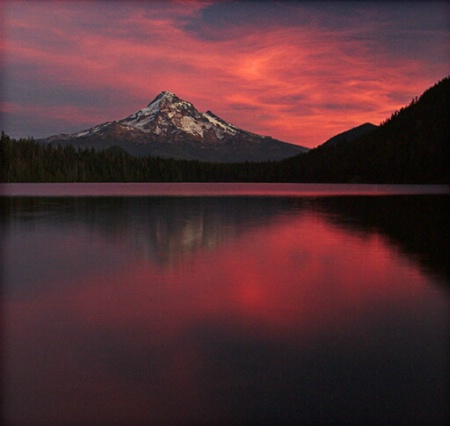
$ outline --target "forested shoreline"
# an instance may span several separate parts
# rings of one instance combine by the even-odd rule
[[[286,160],[255,163],[251,162],[239,163],[210,163],[193,160],[179,160],[156,157],[135,158],[119,148],[102,151],[91,149],[75,148],[71,145],[63,146],[36,143],[33,139],[13,139],[2,133],[0,144],[1,183],[26,182],[187,182],[292,182],[379,183],[450,183],[449,171],[440,167],[428,168],[421,171],[409,165],[401,169],[379,163],[379,170],[375,167],[369,168],[356,161],[349,164],[336,158],[335,148],[328,149],[322,154],[320,147],[309,152]]]
[[[211,163],[194,160],[179,160],[157,157],[135,158],[119,147],[113,147],[103,151],[96,151],[92,148],[76,148],[71,145],[62,146],[39,143],[30,138],[16,140],[1,132],[0,149],[1,182],[9,183],[16,182],[272,182],[381,183],[450,184],[450,78],[447,77],[423,93],[420,98],[414,98],[408,106],[396,111],[378,127],[355,140],[334,144],[324,144],[305,153],[280,161],[234,163]]]
[[[3,133],[0,140],[1,146],[0,158],[2,175],[2,182],[147,182],[206,182],[210,181],[219,182],[248,182],[252,181],[265,182],[277,181],[277,175],[279,164],[275,162],[255,163],[208,163],[195,160],[179,160],[156,157],[135,158],[121,149],[110,149],[103,151],[97,151],[92,148],[84,149],[71,146],[55,146],[37,143],[32,139],[12,139]]]

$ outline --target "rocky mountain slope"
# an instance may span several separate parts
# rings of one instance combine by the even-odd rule
[[[72,134],[62,134],[39,140],[38,142],[64,145],[69,144],[79,147],[92,147],[98,150],[102,150],[117,146],[136,157],[153,156],[180,159],[192,159],[215,162],[234,162],[279,160],[306,152],[307,148],[287,143],[265,136],[261,136],[241,129],[228,123],[210,111],[201,114],[192,104],[181,99],[171,92],[164,91],[144,108],[120,120],[103,123],[86,130]]]

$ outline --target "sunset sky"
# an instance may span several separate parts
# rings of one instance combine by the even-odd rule
[[[210,110],[232,124],[250,131],[308,147],[317,146],[336,134],[366,122],[377,124],[450,73],[450,2],[378,2],[189,1],[26,1],[6,0],[1,3],[1,129],[13,137],[43,137],[55,134],[76,132],[106,121],[120,119],[144,107],[164,89],[192,103],[202,112]]]

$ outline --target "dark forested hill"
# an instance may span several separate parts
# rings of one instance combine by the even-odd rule
[[[233,163],[211,163],[194,160],[177,160],[154,157],[136,158],[117,147],[98,152],[93,149],[76,149],[72,146],[54,146],[36,143],[32,140],[13,140],[3,133],[0,142],[0,177],[2,182],[87,182],[91,181],[134,182],[154,181],[195,182],[346,182],[389,183],[450,183],[450,78],[445,78],[428,90],[419,98],[413,99],[410,105],[399,110],[379,126],[364,125],[339,135],[307,153],[280,161]]]
[[[335,146],[342,143],[350,142],[359,138],[373,130],[378,127],[370,123],[365,123],[361,125],[339,134],[331,138],[321,145],[322,147],[327,146]]]
[[[450,183],[450,78],[447,77],[428,90],[419,98],[413,99],[410,105],[397,111],[377,128],[354,140],[336,144],[324,144],[302,156],[293,157],[282,162],[280,179],[285,180],[320,182],[343,182]]]

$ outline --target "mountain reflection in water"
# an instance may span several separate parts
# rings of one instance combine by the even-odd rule
[[[353,232],[380,233],[410,257],[423,263],[430,271],[443,275],[446,280],[450,280],[450,263],[448,257],[448,242],[450,238],[450,223],[447,214],[450,209],[450,196],[444,195],[360,196],[285,198],[249,197],[147,197],[125,198],[121,197],[103,198],[12,198],[0,200],[3,210],[2,221],[6,227],[10,221],[19,222],[21,227],[34,227],[37,223],[80,224],[112,241],[124,239],[135,249],[146,253],[154,261],[163,265],[168,265],[185,256],[187,252],[199,249],[210,249],[250,229],[267,225],[283,216],[292,216],[309,211],[326,216],[328,220]]]
[[[5,266],[3,280],[5,424],[55,425],[164,424],[261,424],[356,423],[445,424],[449,417],[448,398],[448,317],[450,280],[448,256],[449,227],[446,215],[450,203],[447,195],[417,196],[264,198],[260,197],[3,198],[1,225]]]

